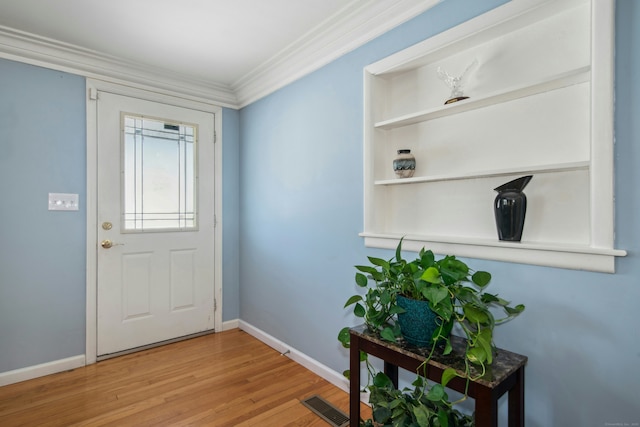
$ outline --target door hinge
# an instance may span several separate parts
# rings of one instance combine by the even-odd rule
[[[217,143],[217,132],[215,129],[214,132],[213,136],[214,136],[213,140],[214,144]]]
[[[218,227],[217,226],[217,217],[215,214],[213,219],[214,221],[214,228]]]
[[[214,312],[217,311],[217,299],[214,298],[214,305],[213,303]]]
[[[92,100],[97,100],[98,98],[98,91],[97,89],[92,87],[93,88],[89,88],[89,99]]]

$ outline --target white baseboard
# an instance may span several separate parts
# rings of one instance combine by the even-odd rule
[[[0,373],[0,386],[7,385],[39,377],[85,366],[85,354],[67,358],[27,367],[6,372]]]
[[[344,391],[349,392],[349,382],[342,374],[333,370],[283,342],[240,319],[239,324],[239,328],[253,336],[299,364],[303,366]]]
[[[221,331],[227,331],[233,329],[239,328],[239,319],[233,319],[235,320],[223,321]]]

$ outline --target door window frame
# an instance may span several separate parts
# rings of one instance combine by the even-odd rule
[[[200,182],[198,165],[199,161],[200,131],[199,126],[194,123],[171,123],[169,118],[143,116],[135,113],[121,112],[120,116],[120,133],[121,137],[120,146],[121,153],[120,166],[124,179],[119,186],[122,197],[120,220],[120,227],[121,233],[135,234],[140,233],[191,232],[199,230],[199,203],[198,199]],[[133,172],[126,167],[128,163],[127,155],[127,119],[142,123],[149,122],[162,123],[179,128],[192,128],[192,134],[178,134],[175,139],[164,138],[169,141],[187,145],[191,142],[191,168],[190,172],[186,162],[181,162],[180,169],[177,174],[191,184],[189,190],[180,186],[178,191],[183,193],[178,195],[179,202],[177,212],[171,214],[176,216],[166,218],[170,221],[177,222],[178,226],[144,226],[145,222],[153,222],[145,217],[149,214],[144,207],[145,193],[144,188],[138,193],[133,194],[135,208],[133,213],[127,210],[127,175],[132,172],[137,175],[138,167],[147,163],[143,160],[136,160]],[[133,149],[144,159],[145,138],[149,137],[154,144],[153,137],[145,133],[144,127],[136,130],[133,143],[137,145]],[[184,150],[178,155],[186,157],[188,150],[182,144],[180,150]],[[144,168],[141,168],[139,177],[144,181]],[[158,215],[168,215],[168,212],[159,212]],[[133,227],[126,226],[131,222],[135,223]],[[187,206],[192,205],[192,210],[188,211]],[[191,203],[187,202],[191,197]]]

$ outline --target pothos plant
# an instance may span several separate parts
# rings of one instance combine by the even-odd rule
[[[464,361],[464,376],[468,382],[471,378],[471,365],[478,367],[479,376],[483,376],[487,366],[492,363],[495,346],[493,342],[494,327],[517,316],[525,309],[524,305],[511,306],[509,302],[484,290],[491,281],[491,274],[485,271],[473,271],[462,261],[450,255],[436,261],[433,251],[422,249],[417,258],[409,262],[402,257],[402,240],[400,240],[393,258],[387,260],[368,256],[370,265],[358,265],[355,280],[358,287],[366,289],[364,295],[358,293],[347,300],[345,307],[353,306],[353,315],[363,319],[368,329],[387,341],[396,342],[402,339],[402,333],[396,317],[405,311],[397,303],[398,296],[425,301],[436,315],[436,327],[431,339],[429,355],[419,370],[412,389],[396,390],[391,381],[384,373],[375,370],[365,353],[361,353],[361,360],[366,362],[368,377],[366,389],[370,392],[370,401],[373,411],[373,420],[363,421],[362,426],[473,426],[473,419],[453,408],[455,402],[450,402],[444,387],[457,373],[452,367],[445,370],[440,384],[430,384],[420,374],[421,368],[425,368],[437,347],[442,346],[442,354],[451,354],[450,334],[456,324],[466,342]],[[344,327],[337,337],[344,347],[350,347],[349,327]],[[491,308],[501,308],[505,316],[496,319]],[[343,373],[349,378],[348,370]]]

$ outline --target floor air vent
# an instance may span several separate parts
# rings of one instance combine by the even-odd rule
[[[300,402],[323,419],[333,426],[338,427],[347,427],[349,422],[349,417],[338,409],[322,398],[316,395],[314,395]]]

